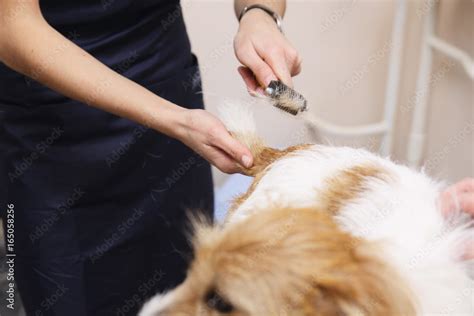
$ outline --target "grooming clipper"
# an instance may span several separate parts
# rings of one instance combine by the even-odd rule
[[[274,80],[273,79],[265,90],[265,92],[272,100],[274,106],[293,115],[295,115],[308,109],[307,104],[307,100],[300,94],[280,81]]]

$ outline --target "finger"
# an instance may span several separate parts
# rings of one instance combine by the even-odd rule
[[[474,191],[474,179],[472,178],[466,178],[456,183],[451,185],[447,188],[446,187],[445,192],[459,193],[464,192],[470,191]]]
[[[228,157],[224,152],[220,157],[216,158],[214,165],[222,172],[227,174],[231,174],[240,173],[241,171],[241,167],[240,169],[238,165],[236,165],[232,158]]]
[[[300,56],[298,55],[290,68],[291,70],[291,75],[294,76],[298,75],[301,71],[302,67],[301,68],[302,60]]]
[[[238,71],[241,76],[243,79],[250,93],[251,92],[255,92],[259,85],[254,75],[250,69],[246,67],[240,66],[239,68],[238,66]]]
[[[250,69],[246,67],[244,67],[240,66],[238,70],[247,85],[248,91],[253,97],[256,94],[265,95],[265,91],[262,88],[258,83],[254,75]]]
[[[277,79],[271,67],[265,63],[262,59],[252,47],[248,48],[242,49],[237,53],[238,60],[244,65],[251,69],[257,80],[260,85],[266,88],[270,82]]]
[[[453,185],[457,193],[466,192],[474,192],[474,178],[467,178]]]
[[[465,192],[457,195],[458,203],[461,210],[474,216],[474,194],[471,192]]]
[[[293,76],[293,77],[299,74],[300,72],[301,74],[301,63],[297,64],[294,64],[291,71],[291,76]]]
[[[293,85],[291,77],[290,70],[287,63],[285,55],[282,50],[274,48],[276,49],[269,49],[268,52],[264,52],[263,55],[264,59],[268,64],[279,79],[285,84],[290,87],[293,87]]]
[[[301,72],[301,67],[302,61],[301,57],[298,52],[294,49],[290,48],[285,51],[285,55],[287,64],[287,66],[290,71],[291,76],[295,76]]]
[[[218,148],[210,146],[208,146],[207,150],[207,157],[208,161],[222,172],[230,174],[240,172],[240,168],[235,162],[232,157],[229,156],[224,152]]]
[[[247,168],[251,167],[253,163],[253,158],[251,153],[249,149],[234,138],[227,132],[226,135],[222,135],[215,139],[215,146],[222,150],[230,156],[237,162],[243,166]]]
[[[441,199],[441,207],[444,214],[448,214],[452,212],[461,210],[474,216],[474,194],[471,192],[465,192],[459,193],[452,191],[447,191],[442,192]]]

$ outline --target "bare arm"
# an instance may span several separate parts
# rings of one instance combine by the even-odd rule
[[[113,71],[49,26],[43,18],[37,1],[32,1],[30,5],[22,4],[18,6],[19,1],[1,1],[0,10],[2,17],[2,23],[0,29],[0,59],[8,66],[19,72],[31,77],[64,95],[104,110],[133,120],[151,127],[171,136],[175,136],[172,126],[181,128],[183,124],[181,114],[183,109],[159,97],[137,84]],[[158,113],[155,108],[159,109]]]
[[[243,157],[251,155],[247,148],[233,140],[220,122],[207,112],[199,110],[188,110],[159,97],[141,86],[113,71],[52,28],[44,19],[41,13],[38,0],[26,1],[0,0],[0,61],[13,69],[38,81],[64,95],[117,115],[131,119],[180,140],[222,170],[229,172],[236,172],[235,162],[243,164]]]

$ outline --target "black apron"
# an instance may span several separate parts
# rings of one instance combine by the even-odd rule
[[[203,212],[212,218],[213,197],[210,167],[205,161],[178,141],[140,125],[67,98],[41,85],[34,80],[21,75],[0,64],[0,206],[3,211],[7,204],[14,204],[15,220],[15,278],[28,315],[136,315],[144,300],[181,282],[192,253],[186,235],[187,212]],[[186,108],[203,108],[199,71],[196,58],[192,55],[178,0],[137,1],[129,0],[76,1],[46,0],[39,3],[46,20],[57,30],[113,69],[162,97]],[[61,54],[61,48],[51,48],[51,59],[47,63],[54,63],[54,54]]]

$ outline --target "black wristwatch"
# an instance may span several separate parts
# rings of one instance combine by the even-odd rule
[[[282,17],[278,14],[269,8],[263,5],[259,4],[255,4],[248,6],[244,7],[239,16],[238,19],[239,22],[245,14],[249,11],[253,9],[261,9],[272,17],[277,25],[278,29],[283,33],[282,22]]]

